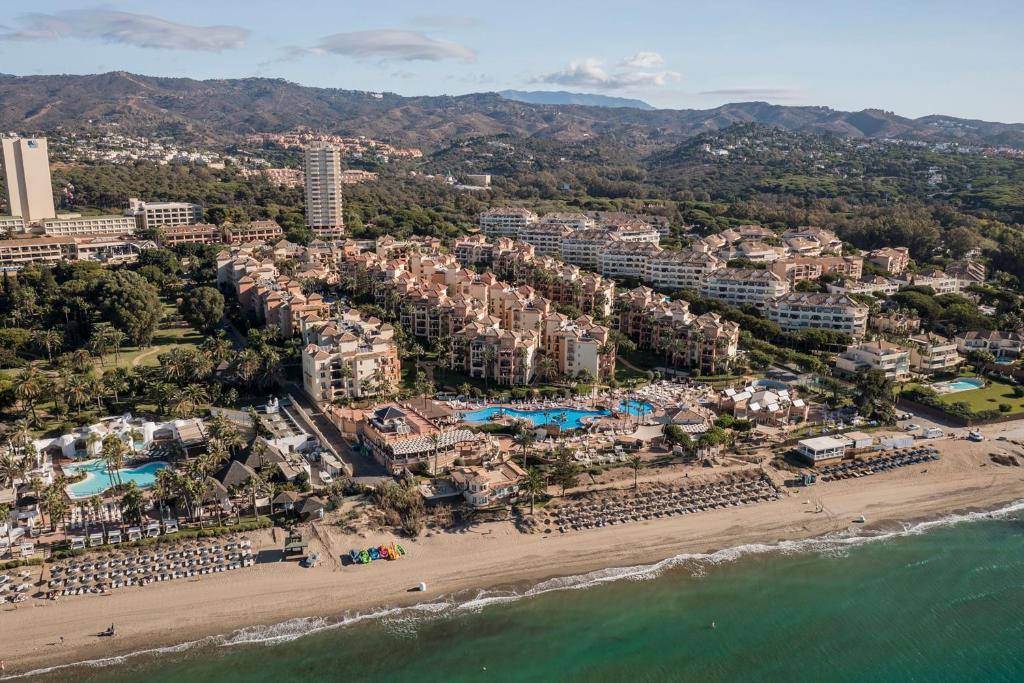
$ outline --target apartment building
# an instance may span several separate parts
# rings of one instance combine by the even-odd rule
[[[203,216],[203,209],[201,205],[185,202],[146,202],[136,198],[130,198],[127,214],[135,217],[137,230],[149,230],[174,226],[196,224],[202,222]]]
[[[1010,358],[1015,358],[1019,356],[1024,345],[1024,335],[1014,332],[1005,332],[993,330],[978,330],[968,332],[956,337],[957,350],[964,355],[976,350],[990,351],[997,359]]]
[[[734,307],[749,305],[761,309],[767,308],[769,302],[789,291],[788,282],[770,270],[725,268],[709,273],[701,287],[701,294]]]
[[[873,294],[880,293],[888,296],[898,291],[900,284],[894,280],[881,276],[874,276],[857,280],[851,279],[843,279],[826,285],[828,292],[836,294]]]
[[[574,233],[574,229],[562,224],[552,224],[541,221],[527,226],[522,229],[517,238],[534,246],[536,254],[542,256],[556,256],[560,255],[563,240]]]
[[[363,398],[369,396],[386,395],[396,390],[401,378],[398,351],[394,338],[394,327],[375,318],[363,319],[358,311],[352,309],[327,320],[305,320],[302,332],[305,345],[302,354],[303,382],[306,393],[318,403],[330,403],[339,399]]]
[[[479,226],[482,234],[492,237],[510,237],[516,239],[526,227],[537,222],[538,218],[537,214],[527,209],[516,207],[495,207],[481,213],[479,219]]]
[[[907,335],[919,331],[921,327],[921,321],[919,317],[913,314],[896,311],[888,313],[881,313],[869,316],[869,329],[873,331],[901,335]]]
[[[536,373],[536,364],[540,346],[540,337],[535,330],[517,332],[502,328],[498,320],[491,318],[485,318],[471,323],[453,335],[450,365],[452,369],[472,377],[493,381],[499,384],[524,386],[531,383]]]
[[[114,215],[92,216],[84,217],[77,214],[62,214],[54,218],[46,219],[41,222],[42,231],[44,235],[54,237],[70,237],[92,235],[130,235],[134,233],[136,228],[136,221],[132,216]]]
[[[596,226],[595,220],[589,216],[583,213],[561,212],[552,212],[543,215],[540,219],[540,224],[551,226],[558,226],[567,227],[573,230],[583,230],[592,228]]]
[[[953,261],[946,265],[945,271],[948,276],[957,278],[961,283],[961,287],[965,288],[972,285],[979,285],[985,283],[987,273],[985,265],[977,261],[970,259]]]
[[[880,371],[884,373],[886,378],[895,381],[907,381],[910,377],[910,352],[898,345],[890,342],[879,340],[850,346],[836,357],[835,365],[837,370],[848,375],[854,375],[870,371]]]
[[[598,270],[602,276],[628,278],[640,280],[646,276],[651,259],[656,258],[663,250],[655,244],[645,241],[613,243],[599,254]]]
[[[6,187],[8,208],[12,216],[21,217],[26,223],[31,224],[56,216],[48,157],[47,138],[0,138],[0,168]]]
[[[801,281],[814,280],[826,274],[833,274],[854,280],[861,278],[863,273],[863,259],[858,256],[831,256],[809,257],[800,256],[781,259],[771,264],[769,269],[789,281],[791,285]]]
[[[916,273],[907,273],[897,278],[897,282],[905,286],[923,286],[930,287],[936,295],[956,293],[960,292],[964,284],[958,277],[949,275],[940,269],[935,269]]]
[[[868,254],[868,260],[881,268],[891,275],[899,275],[905,272],[909,266],[910,258],[909,249],[905,247],[888,247],[875,250]]]
[[[805,256],[841,255],[843,251],[843,243],[833,231],[814,226],[803,226],[794,229],[786,230],[782,236],[782,241],[793,255]]]
[[[621,332],[635,341],[639,349],[664,355],[667,362],[673,365],[696,369],[708,374],[718,374],[730,368],[738,353],[739,325],[714,314],[695,316],[689,311],[689,304],[683,300],[669,300],[646,287],[640,287],[621,294],[617,303],[616,326]]]
[[[221,228],[215,225],[199,223],[200,224],[184,225],[162,228],[158,232],[161,245],[168,247],[172,247],[183,244],[217,244],[223,242],[223,236]]]
[[[683,289],[698,290],[710,273],[725,267],[725,263],[713,255],[691,250],[682,251],[664,250],[649,258],[643,280],[651,286],[664,291],[675,291]]]
[[[918,334],[907,337],[906,343],[910,353],[910,366],[913,371],[924,374],[934,374],[954,371],[964,361],[957,350],[957,342],[933,333]]]
[[[844,294],[790,292],[769,302],[767,309],[767,317],[778,324],[784,329],[795,330],[810,328],[826,329],[844,333],[856,337],[863,337],[866,332],[869,308]]]
[[[304,170],[306,225],[314,234],[323,239],[341,239],[344,235],[343,198],[342,188],[341,155],[339,148],[326,142],[316,141],[307,145],[304,150]]]
[[[225,239],[229,244],[238,244],[261,241],[274,241],[282,238],[283,230],[275,221],[267,220],[261,220],[237,225],[227,224],[223,227]]]
[[[255,285],[255,299],[259,305],[258,316],[268,328],[275,328],[281,338],[287,339],[300,333],[305,322],[324,319],[329,316],[331,308],[319,293],[304,293],[300,280],[281,275],[272,280],[263,280]]]
[[[594,379],[605,377],[614,371],[614,353],[610,353],[610,330],[606,327],[596,324],[591,317],[586,316],[573,320],[562,314],[552,312],[543,320],[542,346],[547,357],[555,362],[558,374],[568,377],[577,377],[584,371]]]
[[[574,231],[562,240],[560,248],[560,257],[564,261],[596,272],[600,265],[600,255],[607,249],[611,247],[614,239],[607,231],[599,228]]]
[[[466,266],[478,266],[492,263],[495,246],[487,237],[481,234],[477,234],[460,238],[453,244],[452,251],[458,261]]]

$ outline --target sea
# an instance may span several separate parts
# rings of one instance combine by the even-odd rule
[[[732,548],[709,554],[687,554],[659,562],[649,561],[638,545],[635,565],[519,586],[447,596],[410,608],[295,620],[125,657],[39,672],[24,681],[213,683],[309,681],[632,681],[1024,681],[1024,505],[1023,501],[992,512],[955,514],[938,520],[847,531],[816,539]]]

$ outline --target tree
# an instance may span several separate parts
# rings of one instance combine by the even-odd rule
[[[515,445],[520,447],[523,460],[523,470],[527,469],[527,455],[530,448],[536,440],[535,432],[523,429],[516,433],[512,440]]]
[[[33,425],[38,423],[35,406],[43,392],[44,377],[36,366],[28,366],[16,378],[14,387],[15,395],[22,403],[22,408],[30,411]]]
[[[149,345],[163,315],[163,310],[158,291],[152,284],[139,274],[129,271],[114,271],[101,278],[94,287],[93,292],[97,308],[103,319],[124,332],[133,343],[139,346]]]
[[[205,334],[212,334],[216,332],[224,315],[224,297],[216,288],[203,286],[195,288],[186,293],[180,306],[180,311],[185,320],[195,328]]]
[[[674,446],[680,446],[687,450],[692,447],[692,439],[690,435],[678,425],[668,423],[663,428],[663,434],[667,445]]]
[[[526,475],[522,485],[524,490],[530,497],[530,515],[534,514],[535,499],[537,495],[545,492],[547,488],[547,484],[543,473],[537,468],[533,467],[526,470]]]
[[[130,523],[141,524],[143,517],[144,498],[142,492],[134,481],[129,481],[119,503],[123,518]]]
[[[974,369],[976,373],[980,373],[988,366],[996,361],[994,354],[984,349],[974,349],[967,353],[966,358]]]
[[[638,489],[638,473],[643,464],[642,458],[637,454],[632,454],[627,461],[634,471],[634,489]]]
[[[863,417],[872,418],[881,415],[887,415],[892,409],[893,382],[886,377],[884,372],[880,370],[870,370],[858,374],[856,378],[857,395],[856,400],[858,409]]]
[[[567,488],[571,488],[577,484],[580,471],[580,465],[572,459],[567,451],[563,451],[559,453],[553,468],[552,477],[552,482],[561,487],[561,495],[564,496]]]

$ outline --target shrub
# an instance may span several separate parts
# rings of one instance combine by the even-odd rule
[[[1003,413],[1009,413],[1012,409],[1012,405],[1005,403],[1000,403],[998,406],[999,411]]]

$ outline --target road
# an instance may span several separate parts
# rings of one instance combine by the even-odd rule
[[[309,417],[317,428],[340,458],[351,466],[354,479],[390,477],[384,467],[371,458],[354,450],[336,427],[306,394],[300,386],[293,382],[287,384],[286,388],[292,397]]]

